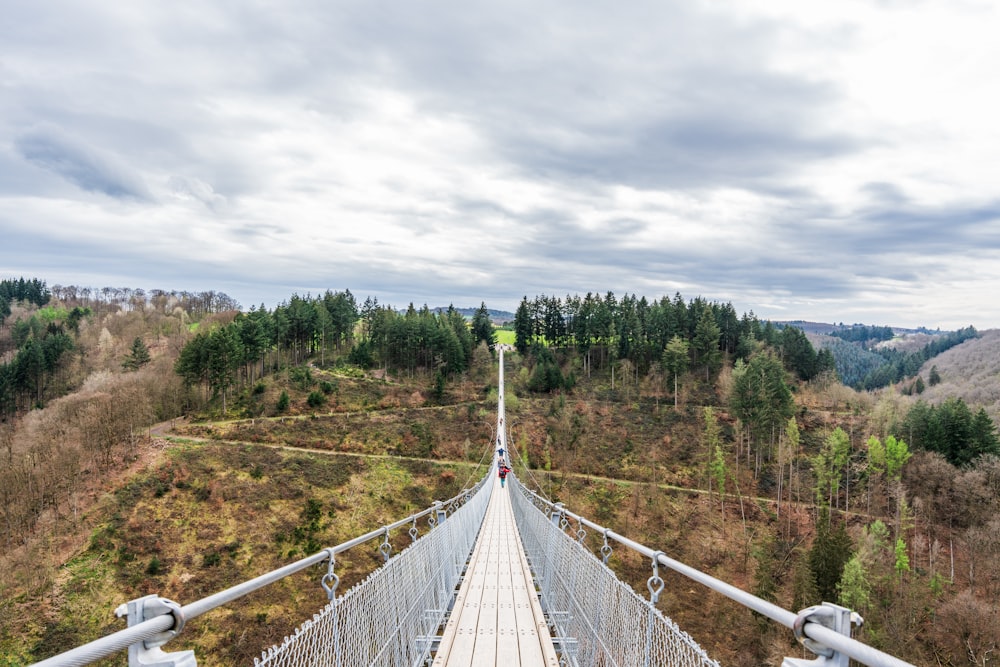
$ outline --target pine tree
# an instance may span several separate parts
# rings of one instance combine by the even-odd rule
[[[901,538],[897,538],[895,545],[894,552],[895,557],[894,568],[898,578],[901,579],[904,573],[910,571],[909,559],[907,553],[907,549],[905,541]]]
[[[123,361],[122,365],[125,370],[137,370],[151,361],[149,350],[140,337],[136,337],[133,342],[131,349],[125,360]]]
[[[711,406],[704,406],[703,411],[704,428],[703,430],[702,441],[707,453],[706,462],[710,465],[715,449],[721,442],[721,429],[719,425],[718,420]]]
[[[901,475],[902,468],[912,455],[905,441],[896,438],[890,435],[886,438],[885,447],[885,467],[887,475],[890,479],[899,480]]]
[[[730,403],[733,414],[745,424],[754,443],[765,443],[772,447],[776,437],[789,417],[793,416],[794,406],[791,391],[785,381],[785,372],[779,360],[769,353],[754,355],[746,365],[739,362],[734,367]],[[763,459],[760,446],[757,447],[756,474]]]
[[[845,564],[850,558],[852,545],[851,540],[847,533],[843,522],[837,522],[836,526],[831,525],[828,509],[822,508],[817,521],[817,533],[809,557],[809,564],[813,572],[818,593],[822,600],[837,600],[837,584],[841,578]]]
[[[721,351],[719,347],[719,339],[721,332],[710,310],[705,310],[696,326],[692,348],[699,364],[704,367],[706,383],[710,378],[710,372],[714,372],[721,363]]]
[[[496,334],[485,303],[481,301],[481,305],[472,318],[471,327],[474,345],[475,347],[481,342],[486,342],[491,353],[494,353],[496,342]]]
[[[785,427],[784,434],[779,439],[777,456],[778,474],[777,513],[779,517],[783,493],[784,467],[788,465],[789,498],[791,497],[792,463],[798,452],[800,441],[800,435],[797,423],[794,417],[790,417]]]
[[[870,603],[871,597],[871,586],[867,569],[859,554],[856,554],[845,564],[841,578],[837,585],[838,597],[839,604],[854,611],[864,613]]]
[[[533,323],[526,295],[515,312],[514,326],[515,334],[515,347],[518,352],[523,355],[527,352],[528,348],[533,337]]]
[[[664,350],[661,358],[661,362],[668,376],[672,375],[674,380],[674,402],[675,408],[678,404],[678,381],[679,375],[685,372],[688,366],[689,361],[688,352],[689,345],[686,341],[675,335],[669,342]]]
[[[796,562],[793,572],[793,609],[799,610],[822,602],[816,583],[815,575],[810,564],[809,552],[804,552]]]

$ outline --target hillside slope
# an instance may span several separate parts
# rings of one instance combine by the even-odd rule
[[[921,369],[920,374],[927,386],[921,397],[928,402],[937,403],[951,397],[963,399],[967,404],[976,408],[983,407],[995,423],[1000,423],[1000,328],[982,331],[979,338],[969,340],[929,360]],[[929,386],[928,378],[932,367],[936,367],[942,381],[933,387]]]

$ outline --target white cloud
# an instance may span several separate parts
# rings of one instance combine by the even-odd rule
[[[624,7],[588,2],[565,6],[472,2],[434,8],[371,2],[172,6],[15,5],[0,30],[0,270],[66,283],[104,274],[107,284],[228,291],[244,304],[275,303],[292,292],[347,287],[387,302],[456,302],[513,308],[522,295],[615,290],[724,299],[764,316],[935,326],[998,326],[1000,311],[989,298],[998,288],[1000,200],[995,194],[1000,87],[994,74],[1000,20],[992,3],[759,2],[712,5],[646,1]]]

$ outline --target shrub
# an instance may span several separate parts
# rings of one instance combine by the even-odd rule
[[[282,391],[279,397],[276,408],[278,412],[285,412],[288,408],[290,403],[290,399],[286,391]]]
[[[307,403],[310,407],[315,408],[322,406],[326,401],[326,396],[320,391],[311,391],[307,398]]]
[[[289,377],[291,382],[298,388],[304,391],[312,386],[314,382],[310,368],[305,366],[289,368]]]
[[[365,369],[372,368],[375,364],[374,355],[370,341],[365,340],[357,343],[351,350],[348,356],[348,362]]]

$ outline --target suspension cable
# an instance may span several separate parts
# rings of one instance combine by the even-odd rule
[[[478,480],[477,475],[487,459],[491,459],[493,452],[493,441],[491,440],[486,447],[480,460],[472,470],[461,488],[464,490],[471,488],[476,485],[473,482],[474,479]]]

